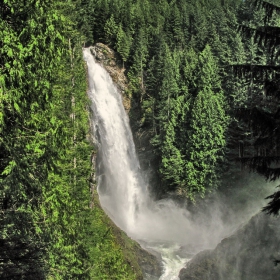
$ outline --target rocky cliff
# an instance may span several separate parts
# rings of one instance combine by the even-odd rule
[[[110,75],[114,82],[117,86],[121,93],[123,98],[123,103],[126,111],[129,112],[131,105],[131,99],[126,94],[126,92],[128,88],[128,83],[127,79],[125,75],[125,68],[121,67],[119,63],[115,52],[107,46],[101,43],[98,43],[90,48],[92,53],[95,57],[97,61],[98,62],[103,65],[103,66],[107,71]]]

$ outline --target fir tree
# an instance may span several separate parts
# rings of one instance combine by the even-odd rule
[[[223,153],[223,149],[225,145],[225,134],[227,126],[227,117],[225,111],[225,101],[221,87],[216,63],[211,53],[211,48],[207,45],[205,49],[199,56],[199,74],[197,93],[193,105],[191,113],[190,129],[188,130],[189,139],[186,147],[187,151],[186,175],[187,195],[192,198],[194,193],[198,192],[203,196],[208,188],[217,186],[217,182],[218,176],[217,169],[219,162],[222,158]]]
[[[233,66],[238,76],[246,77],[250,82],[251,88],[249,89],[250,97],[250,105],[246,108],[240,108],[236,111],[240,119],[250,126],[251,136],[253,145],[251,145],[252,151],[245,153],[246,151],[241,154],[241,162],[253,170],[264,176],[269,180],[274,180],[278,179],[280,175],[279,168],[274,166],[279,162],[279,151],[278,144],[280,134],[278,133],[279,109],[278,103],[279,71],[278,61],[279,57],[278,49],[279,47],[279,26],[269,26],[275,16],[279,17],[280,9],[279,7],[265,1],[255,1],[254,4],[258,9],[264,9],[265,13],[264,18],[265,26],[254,27],[241,26],[241,29],[245,35],[252,37],[258,42],[259,46],[263,46],[267,51],[267,63],[255,64],[242,64]],[[268,205],[263,209],[271,214],[278,214],[280,209],[279,196],[279,190],[267,198],[272,199]]]

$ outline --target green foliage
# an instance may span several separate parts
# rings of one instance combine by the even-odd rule
[[[243,44],[237,34],[238,14],[242,1],[184,1],[178,0],[172,1],[160,0],[156,1],[108,0],[101,4],[101,1],[94,0],[88,2],[87,17],[92,19],[95,29],[94,40],[99,40],[114,47],[119,54],[128,74],[130,85],[129,91],[132,95],[134,103],[140,110],[140,123],[145,129],[150,131],[152,144],[158,159],[158,170],[164,191],[170,190],[175,191],[189,190],[184,192],[193,198],[193,193],[199,192],[203,195],[206,189],[214,187],[218,184],[218,167],[221,163],[222,151],[225,144],[221,139],[225,136],[227,122],[220,124],[225,117],[226,101],[238,100],[238,93],[244,90],[243,84],[237,86],[236,80],[231,72],[224,67],[231,61],[241,60],[245,58]],[[199,141],[196,145],[203,148],[201,153],[206,152],[203,133],[196,126],[213,125],[213,141],[218,141],[216,146],[211,142],[208,147],[213,147],[213,153],[207,161],[207,169],[202,162],[201,157],[192,155],[196,152],[194,142]],[[207,44],[211,47],[209,60],[214,59],[217,66],[211,61],[204,62],[212,66],[207,69],[202,67],[200,52],[203,57]],[[209,119],[205,119],[203,123],[199,123],[199,114],[195,110],[202,112],[206,110],[209,114]],[[217,106],[221,106],[221,119],[216,116],[211,108]],[[186,170],[191,170],[196,179],[191,179]],[[219,121],[220,130],[214,126],[215,121]],[[202,164],[206,174],[200,171]],[[204,97],[209,98],[209,105]],[[103,35],[99,31],[104,30]],[[238,92],[232,92],[238,88]],[[209,121],[213,117],[213,122]]]
[[[0,22],[0,201],[4,210],[0,217],[3,230],[0,236],[3,252],[7,261],[0,263],[0,274],[3,279],[13,273],[52,279],[135,279],[135,273],[129,265],[102,210],[98,207],[91,208],[93,201],[88,189],[91,171],[89,156],[93,149],[87,140],[88,124],[85,70],[80,51],[83,42],[101,41],[116,49],[128,74],[134,107],[140,112],[141,126],[148,131],[158,160],[157,170],[159,174],[163,191],[176,191],[193,200],[197,194],[202,196],[212,188],[218,186],[225,146],[231,151],[238,138],[231,131],[225,136],[229,122],[227,115],[237,107],[246,107],[259,103],[253,92],[260,92],[261,87],[254,84],[256,78],[237,80],[227,64],[254,63],[263,64],[272,58],[252,40],[242,39],[237,32],[237,24],[249,22],[251,27],[258,28],[259,18],[265,15],[264,11],[255,12],[249,1],[240,1],[124,0],[54,1],[23,1],[5,0],[0,6],[1,15]],[[249,128],[235,120],[236,127],[242,130],[242,139],[248,140]],[[279,19],[273,18],[271,22],[279,26]],[[9,251],[20,255],[20,261]]]
[[[180,92],[178,81],[180,77],[178,65],[181,57],[177,56],[173,57],[167,45],[164,45],[160,57],[163,59],[161,72],[162,82],[159,86],[157,96],[154,107],[155,113],[156,129],[157,133],[152,140],[155,147],[157,147],[159,155],[161,159],[159,170],[163,177],[164,181],[169,182],[170,186],[180,184],[183,172],[182,156],[179,149],[176,146],[176,128],[178,127],[179,117],[183,108],[181,102],[184,100],[179,96]]]
[[[118,27],[114,19],[114,18],[113,14],[108,21],[107,19],[105,26],[104,25],[105,37],[106,43],[113,46],[116,44],[117,35],[118,33]]]
[[[40,207],[41,217],[45,224],[43,230],[49,240],[48,253],[48,260],[49,270],[48,279],[80,278],[85,279],[133,279],[134,272],[127,266],[121,249],[115,240],[110,228],[106,221],[105,213],[98,207],[93,206],[97,203],[89,192],[89,184],[91,173],[90,156],[92,149],[87,140],[88,128],[88,115],[86,89],[85,71],[80,50],[75,52],[71,47],[70,54],[61,65],[57,77],[57,86],[54,91],[56,98],[53,104],[53,114],[54,118],[60,119],[63,131],[62,135],[64,146],[60,146],[59,154],[56,158],[55,168],[48,173],[47,183],[43,188],[43,202]],[[66,64],[71,71],[65,72]]]
[[[81,37],[73,23],[77,19],[76,2],[44,1],[26,1],[22,4],[17,1],[7,0],[0,4],[1,15],[0,22],[0,203],[1,210],[0,217],[1,226],[0,241],[0,279],[134,279],[135,272],[129,267],[122,251],[114,237],[102,211],[99,207],[93,208],[93,199],[89,191],[89,183],[92,172],[90,158],[93,149],[88,140],[89,129],[88,118],[88,99],[86,95],[86,73],[81,51]]]
[[[192,50],[185,53],[177,52],[172,56],[168,47],[165,46],[159,56],[163,58],[160,74],[162,80],[162,84],[155,84],[158,90],[154,107],[156,136],[152,139],[153,145],[157,148],[157,152],[160,159],[159,169],[163,183],[166,189],[178,191],[193,199],[198,192],[203,196],[206,191],[218,185],[218,166],[222,161],[224,148],[226,143],[225,136],[228,123],[228,118],[225,111],[226,107],[225,99],[221,87],[219,73],[219,69],[208,45],[199,56]],[[180,64],[185,65],[182,70],[178,67]]]
[[[131,37],[123,30],[122,26],[119,26],[116,40],[117,40],[116,44],[116,48],[119,54],[120,54],[123,61],[124,62],[126,62],[128,58],[132,41]]]
[[[187,151],[188,149],[188,161],[186,167],[187,187],[189,195],[192,196],[192,193],[199,192],[203,196],[207,188],[213,187],[217,186],[217,164],[222,158],[222,151],[226,144],[225,135],[228,123],[228,118],[225,112],[225,100],[221,88],[217,65],[212,55],[210,47],[206,46],[205,50],[201,53],[198,59],[198,82],[197,95],[195,98],[191,113],[190,128],[188,132]]]
[[[42,1],[42,3],[27,1],[26,5],[22,5],[13,1],[7,1],[1,4],[2,16],[0,20],[1,32],[0,37],[1,51],[0,65],[1,90],[0,154],[0,197],[2,201],[2,207],[1,218],[4,235],[1,235],[1,251],[6,253],[6,263],[1,263],[0,275],[4,279],[11,277],[33,278],[44,279],[48,270],[44,263],[46,256],[47,244],[44,239],[37,219],[38,215],[38,207],[42,200],[42,185],[46,183],[48,170],[53,166],[53,160],[50,139],[54,138],[57,132],[55,127],[50,127],[51,117],[48,111],[51,107],[53,72],[56,68],[62,55],[63,45],[63,30],[61,26],[66,22],[57,4],[53,4]]]
[[[145,30],[141,28],[136,34],[137,37],[133,39],[133,44],[131,47],[131,52],[134,52],[131,56],[131,65],[130,69],[128,73],[128,77],[130,81],[130,88],[134,93],[135,97],[137,92],[141,91],[140,101],[145,91],[144,80],[144,70],[146,66],[148,54],[148,41],[147,37],[146,30]]]
[[[249,5],[244,5],[243,22],[241,29],[242,33],[245,38],[249,55],[247,62],[232,66],[236,71],[237,76],[247,81],[247,96],[235,111],[237,117],[239,117],[243,129],[239,136],[240,141],[239,150],[239,159],[244,166],[248,166],[252,170],[272,181],[277,180],[280,176],[279,168],[277,166],[279,159],[278,143],[279,141],[278,124],[279,120],[279,104],[278,100],[279,92],[279,51],[279,42],[277,38],[279,37],[279,3],[276,1],[271,2],[261,1],[256,1]],[[278,215],[280,207],[279,198],[279,190],[266,198],[272,199],[263,210],[270,214]],[[264,21],[257,20],[257,16]],[[248,12],[253,10],[253,14]]]

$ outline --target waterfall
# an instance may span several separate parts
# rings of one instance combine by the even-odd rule
[[[140,166],[136,154],[131,131],[129,125],[129,120],[122,104],[122,99],[110,76],[99,64],[95,63],[94,59],[90,52],[90,49],[84,49],[84,57],[88,65],[88,71],[89,95],[94,116],[92,127],[97,138],[98,154],[97,172],[99,193],[102,206],[108,213],[117,225],[129,233],[134,231],[137,210],[137,206],[147,199],[145,194],[147,191],[145,186],[139,173]]]
[[[139,162],[136,153],[131,130],[129,124],[129,120],[122,103],[122,98],[110,76],[104,68],[96,62],[88,47],[84,52],[84,57],[87,62],[88,70],[89,96],[91,100],[91,105],[94,116],[92,123],[92,127],[97,140],[98,150],[97,165],[98,190],[102,206],[117,225],[126,231],[130,235],[142,239],[158,239],[178,241],[178,237],[185,234],[180,233],[184,228],[184,223],[181,221],[186,219],[187,212],[182,209],[176,208],[172,202],[162,201],[156,204],[150,200],[146,184],[142,177]]]
[[[89,95],[91,102],[91,106],[94,116],[91,124],[96,140],[98,147],[96,170],[97,176],[99,197],[103,208],[117,225],[133,238],[137,240],[141,240],[146,242],[173,241],[183,241],[185,235],[184,224],[181,224],[181,220],[186,219],[184,210],[176,208],[173,205],[163,202],[156,204],[150,200],[146,184],[142,177],[139,162],[136,153],[131,130],[129,124],[129,120],[122,103],[122,98],[110,76],[104,68],[96,62],[88,47],[83,50],[88,69],[88,75]],[[156,246],[158,246],[164,259],[168,259],[166,248],[161,244]],[[177,258],[179,262],[183,262],[181,258]],[[164,279],[178,279],[169,277]],[[183,264],[177,270],[178,273]]]
[[[162,256],[165,268],[164,274],[159,279],[164,280],[175,280],[181,268],[190,256],[202,249],[212,248],[225,236],[232,232],[233,225],[241,223],[226,216],[226,224],[223,219],[224,205],[219,206],[215,201],[211,209],[207,209],[206,214],[201,216],[190,214],[186,209],[178,207],[172,200],[163,200],[156,203],[150,199],[146,183],[142,176],[138,159],[136,153],[128,117],[124,109],[121,96],[107,71],[96,62],[88,47],[83,49],[84,58],[87,63],[88,71],[89,96],[91,101],[91,107],[93,112],[92,127],[98,147],[96,170],[99,197],[103,208],[115,223],[132,238],[159,252]],[[248,218],[252,213],[248,211]]]

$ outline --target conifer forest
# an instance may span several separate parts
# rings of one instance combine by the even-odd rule
[[[91,132],[92,104],[87,94],[89,86],[87,65],[83,57],[83,49],[100,43],[114,52],[116,64],[128,80],[121,96],[130,102],[127,111],[137,151],[149,149],[149,168],[153,170],[147,193],[156,201],[172,199],[190,212],[199,212],[209,198],[220,192],[229,197],[241,193],[247,186],[239,182],[253,175],[275,185],[266,196],[265,205],[259,205],[259,210],[276,219],[280,210],[280,190],[276,187],[280,176],[280,30],[280,0],[31,0],[2,0],[0,6],[0,280],[24,279],[28,280],[55,279],[131,280],[150,279],[172,280],[180,278],[148,277],[139,263],[136,251],[140,253],[140,246],[117,229],[100,204],[95,160],[99,149]],[[252,280],[249,276],[230,273],[231,277],[223,278],[195,276],[179,279]],[[268,261],[280,271],[280,246],[276,255]],[[145,141],[139,149],[139,135],[145,135]]]

